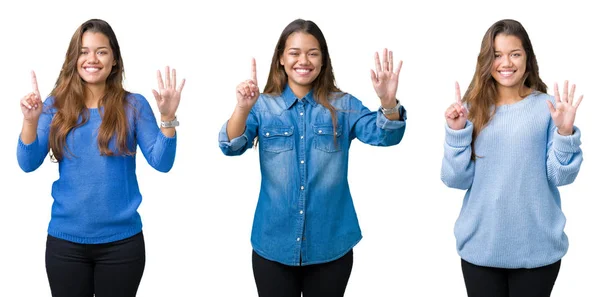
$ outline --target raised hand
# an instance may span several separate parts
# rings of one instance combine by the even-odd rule
[[[256,63],[253,57],[251,67],[251,78],[239,84],[236,89],[237,107],[242,109],[248,112],[256,102],[259,96],[259,89],[257,84]]]
[[[396,94],[398,86],[398,81],[400,72],[402,65],[402,61],[399,62],[396,71],[393,71],[393,52],[386,49],[383,50],[383,64],[381,63],[378,52],[375,53],[375,65],[376,71],[371,70],[371,79],[377,95],[380,98],[382,107],[387,108],[392,108],[396,106]]]
[[[564,83],[562,99],[559,92],[558,84],[554,83],[554,87],[555,107],[551,102],[547,100],[547,103],[551,113],[551,116],[555,125],[558,129],[558,133],[562,135],[572,135],[576,112],[583,98],[583,95],[579,96],[578,100],[574,104],[574,98],[576,86],[574,83],[569,91],[568,83],[567,79]]]
[[[451,129],[456,130],[464,129],[467,121],[468,110],[463,106],[461,97],[461,93],[460,88],[458,82],[455,82],[455,102],[446,110],[445,114],[446,120],[448,125]]]
[[[169,66],[165,66],[165,80],[163,83],[162,75],[159,69],[157,72],[158,91],[153,89],[152,92],[156,100],[161,117],[170,120],[174,119],[181,97],[181,93],[185,83],[185,78],[176,89],[176,70],[174,69],[170,70]]]
[[[32,89],[33,91],[22,98],[20,102],[21,109],[24,116],[24,121],[38,124],[37,122],[42,112],[43,107],[36,77],[34,70],[31,74]]]

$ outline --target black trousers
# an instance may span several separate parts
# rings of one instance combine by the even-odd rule
[[[102,244],[79,244],[56,238],[48,235],[46,247],[46,269],[52,294],[53,297],[132,297],[136,295],[143,273],[145,265],[145,248],[143,235],[141,232],[131,237],[114,242]]]
[[[302,292],[302,297],[343,297],[351,273],[353,262],[353,251],[351,250],[340,258],[336,260],[326,263],[303,266],[290,266],[265,259],[253,251],[252,258],[253,271],[258,293],[260,297],[299,297]]]
[[[559,272],[561,260],[549,265],[532,269],[509,269],[486,267],[475,265],[461,259],[462,269],[467,291],[469,297],[549,297],[551,293]]]

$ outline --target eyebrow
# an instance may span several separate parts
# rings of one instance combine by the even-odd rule
[[[316,50],[320,51],[320,49],[318,48],[312,48],[307,51],[310,51]],[[290,48],[287,50],[302,50],[299,48]]]
[[[514,49],[509,52],[510,53],[518,51],[525,51],[522,49]],[[502,51],[495,50],[494,53],[498,53]]]
[[[104,46],[102,46],[97,48],[95,49],[108,49],[108,47]],[[81,49],[89,49],[89,47],[81,47]]]

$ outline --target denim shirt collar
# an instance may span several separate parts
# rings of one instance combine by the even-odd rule
[[[297,98],[296,96],[288,85],[286,83],[286,86],[281,95],[281,96],[284,100],[286,104],[286,109],[287,109],[291,108],[294,104],[296,102],[302,99],[304,99],[313,106],[313,107],[317,105],[317,103],[314,98],[313,95],[313,91],[312,89],[306,94],[304,98]]]

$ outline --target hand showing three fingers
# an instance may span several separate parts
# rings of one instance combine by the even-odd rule
[[[38,124],[37,122],[42,112],[43,105],[38,87],[36,76],[34,71],[31,71],[32,92],[23,97],[20,102],[21,109],[24,116],[24,121]]]
[[[170,120],[174,119],[181,97],[181,93],[185,83],[185,79],[183,79],[180,85],[176,89],[176,70],[173,68],[171,72],[169,65],[165,67],[165,80],[163,81],[160,70],[157,71],[158,91],[153,89],[152,92],[156,100],[161,117]]]
[[[576,86],[574,83],[569,92],[568,81],[565,80],[561,99],[557,83],[554,84],[554,88],[555,106],[548,100],[547,103],[554,123],[558,130],[558,133],[565,136],[573,134],[573,129],[576,113],[577,110],[583,98],[583,95],[579,96],[576,104],[574,98]]]
[[[399,75],[403,62],[399,62],[395,72],[393,68],[393,56],[392,51],[388,52],[387,48],[383,50],[383,63],[381,63],[378,53],[375,53],[375,65],[376,71],[371,70],[371,79],[377,95],[380,98],[382,107],[387,108],[392,108],[396,106],[396,94],[398,86]]]
[[[468,110],[463,106],[461,97],[461,93],[460,88],[458,82],[455,82],[455,102],[446,109],[445,116],[448,125],[451,129],[456,130],[464,129],[467,121]]]
[[[259,89],[257,84],[256,63],[255,59],[253,57],[251,67],[251,79],[244,81],[237,86],[236,91],[237,103],[237,107],[245,111],[250,111],[250,110],[256,102],[259,96]]]

